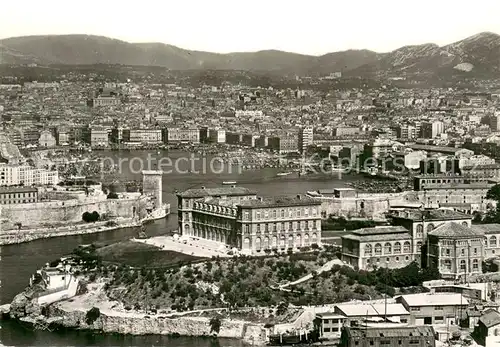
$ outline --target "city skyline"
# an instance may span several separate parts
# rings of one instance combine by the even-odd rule
[[[474,7],[458,6],[450,1],[434,2],[424,0],[415,8],[396,6],[390,1],[369,2],[360,0],[346,4],[326,3],[314,0],[306,7],[278,1],[269,3],[259,0],[252,2],[252,6],[234,6],[228,1],[222,0],[205,3],[197,0],[164,4],[157,1],[145,1],[141,7],[117,7],[112,3],[100,3],[90,0],[84,8],[78,8],[77,12],[59,0],[52,0],[42,4],[32,1],[24,2],[22,6],[16,3],[5,4],[0,19],[0,38],[37,35],[58,35],[81,34],[104,36],[133,43],[146,42],[158,42],[172,45],[186,49],[221,53],[238,52],[250,52],[272,49],[310,55],[321,55],[326,53],[354,49],[366,49],[381,53],[388,52],[403,46],[433,43],[443,46],[482,32],[500,33],[500,25],[494,15],[500,11],[500,3],[487,0],[476,1]]]

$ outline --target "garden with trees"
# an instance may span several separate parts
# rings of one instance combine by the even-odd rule
[[[430,270],[422,270],[415,262],[402,269],[392,270],[381,268],[371,271],[356,270],[346,266],[335,265],[329,272],[319,273],[315,272],[328,261],[337,259],[338,249],[332,246],[303,253],[275,254],[258,257],[250,257],[242,256],[230,258],[194,259],[177,259],[171,254],[172,261],[143,257],[145,253],[154,254],[154,249],[139,249],[130,245],[131,249],[107,247],[94,251],[99,260],[92,273],[92,280],[103,277],[106,281],[105,290],[110,298],[124,303],[126,309],[165,310],[187,311],[196,309],[225,307],[231,311],[247,307],[281,307],[284,312],[291,305],[319,305],[327,303],[343,302],[355,299],[362,300],[382,298],[384,294],[392,296],[398,293],[422,292],[422,281],[438,278],[438,274]],[[313,278],[299,285],[287,287],[288,291],[279,290],[277,285],[292,282],[312,272]],[[133,254],[136,259],[131,262],[129,256]]]

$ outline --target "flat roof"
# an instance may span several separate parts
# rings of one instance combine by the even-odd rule
[[[286,196],[270,197],[266,197],[255,199],[251,199],[239,202],[238,205],[243,207],[254,208],[277,207],[305,206],[312,205],[316,206],[321,205],[321,201],[304,195],[298,195],[296,196]]]
[[[416,294],[402,295],[398,297],[404,300],[410,307],[431,306],[447,306],[468,305],[469,303],[467,299],[462,294],[456,293],[419,293],[421,294]]]
[[[34,192],[38,192],[38,190],[36,188],[32,187],[23,187],[5,186],[1,186],[0,189],[0,194],[3,193],[11,193]]]
[[[219,187],[215,188],[206,188],[190,189],[183,192],[177,194],[177,196],[184,198],[197,198],[213,196],[237,196],[256,195],[256,192],[247,188],[241,187]]]

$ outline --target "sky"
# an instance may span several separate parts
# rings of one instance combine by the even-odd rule
[[[405,45],[429,43],[445,45],[484,31],[500,33],[500,0],[420,0],[416,1],[400,0],[183,0],[142,0],[138,1],[88,0],[78,2],[65,0],[29,0],[19,1],[7,0],[0,3],[0,38],[31,35],[68,34],[84,34],[105,36],[131,42],[159,42],[171,44],[182,48],[223,53],[272,49],[315,55],[350,49],[368,49],[379,52],[387,52]]]

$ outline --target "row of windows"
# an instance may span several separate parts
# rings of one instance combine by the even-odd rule
[[[395,261],[398,262],[400,261],[400,258],[399,257],[395,257]],[[368,264],[370,264],[371,263],[370,259],[367,259],[366,262]],[[406,261],[410,260],[409,256],[406,256],[405,259]],[[380,258],[377,258],[376,261],[376,263],[380,263]],[[386,258],[386,262],[388,263],[390,262],[390,258]]]
[[[441,248],[441,255],[444,256],[450,256],[451,254],[451,250],[448,248]],[[466,250],[467,249],[464,248],[460,249],[460,254],[461,256],[465,256],[466,254]],[[473,248],[471,251],[471,252],[473,255],[477,255],[478,253],[478,248]]]
[[[309,220],[310,221],[290,222],[274,223],[256,224],[256,233],[263,232],[267,232],[286,231],[297,230],[299,226],[299,230],[313,229],[317,229],[317,221]],[[244,231],[249,232],[250,230],[250,225],[244,225]],[[318,226],[319,228],[319,221]]]
[[[4,199],[19,198],[28,198],[35,197],[35,193],[34,192],[32,193],[0,193],[0,199]]]
[[[317,214],[317,208],[315,207],[311,208],[307,207],[297,208],[277,209],[260,211],[256,211],[255,216],[255,220],[267,219],[286,218],[316,216]],[[245,219],[249,219],[250,215],[247,210],[245,213]]]
[[[390,254],[408,253],[412,253],[411,246],[410,242],[407,241],[403,243],[403,248],[401,248],[401,243],[399,242],[394,243],[394,247],[392,247],[391,243],[385,243],[383,249],[381,244],[377,242],[373,248],[371,244],[365,245],[364,252],[364,256],[370,256],[374,253],[375,255]],[[419,251],[422,245],[422,242],[418,241],[417,244],[417,248]],[[382,254],[382,250],[384,251]]]
[[[451,260],[447,259],[443,261],[444,267],[444,268],[450,270],[452,269],[452,264]],[[472,262],[472,269],[475,270],[479,270],[479,261],[478,259],[474,259]],[[461,260],[459,265],[459,269],[464,272],[466,271],[467,265],[466,267],[466,262],[465,260]]]

